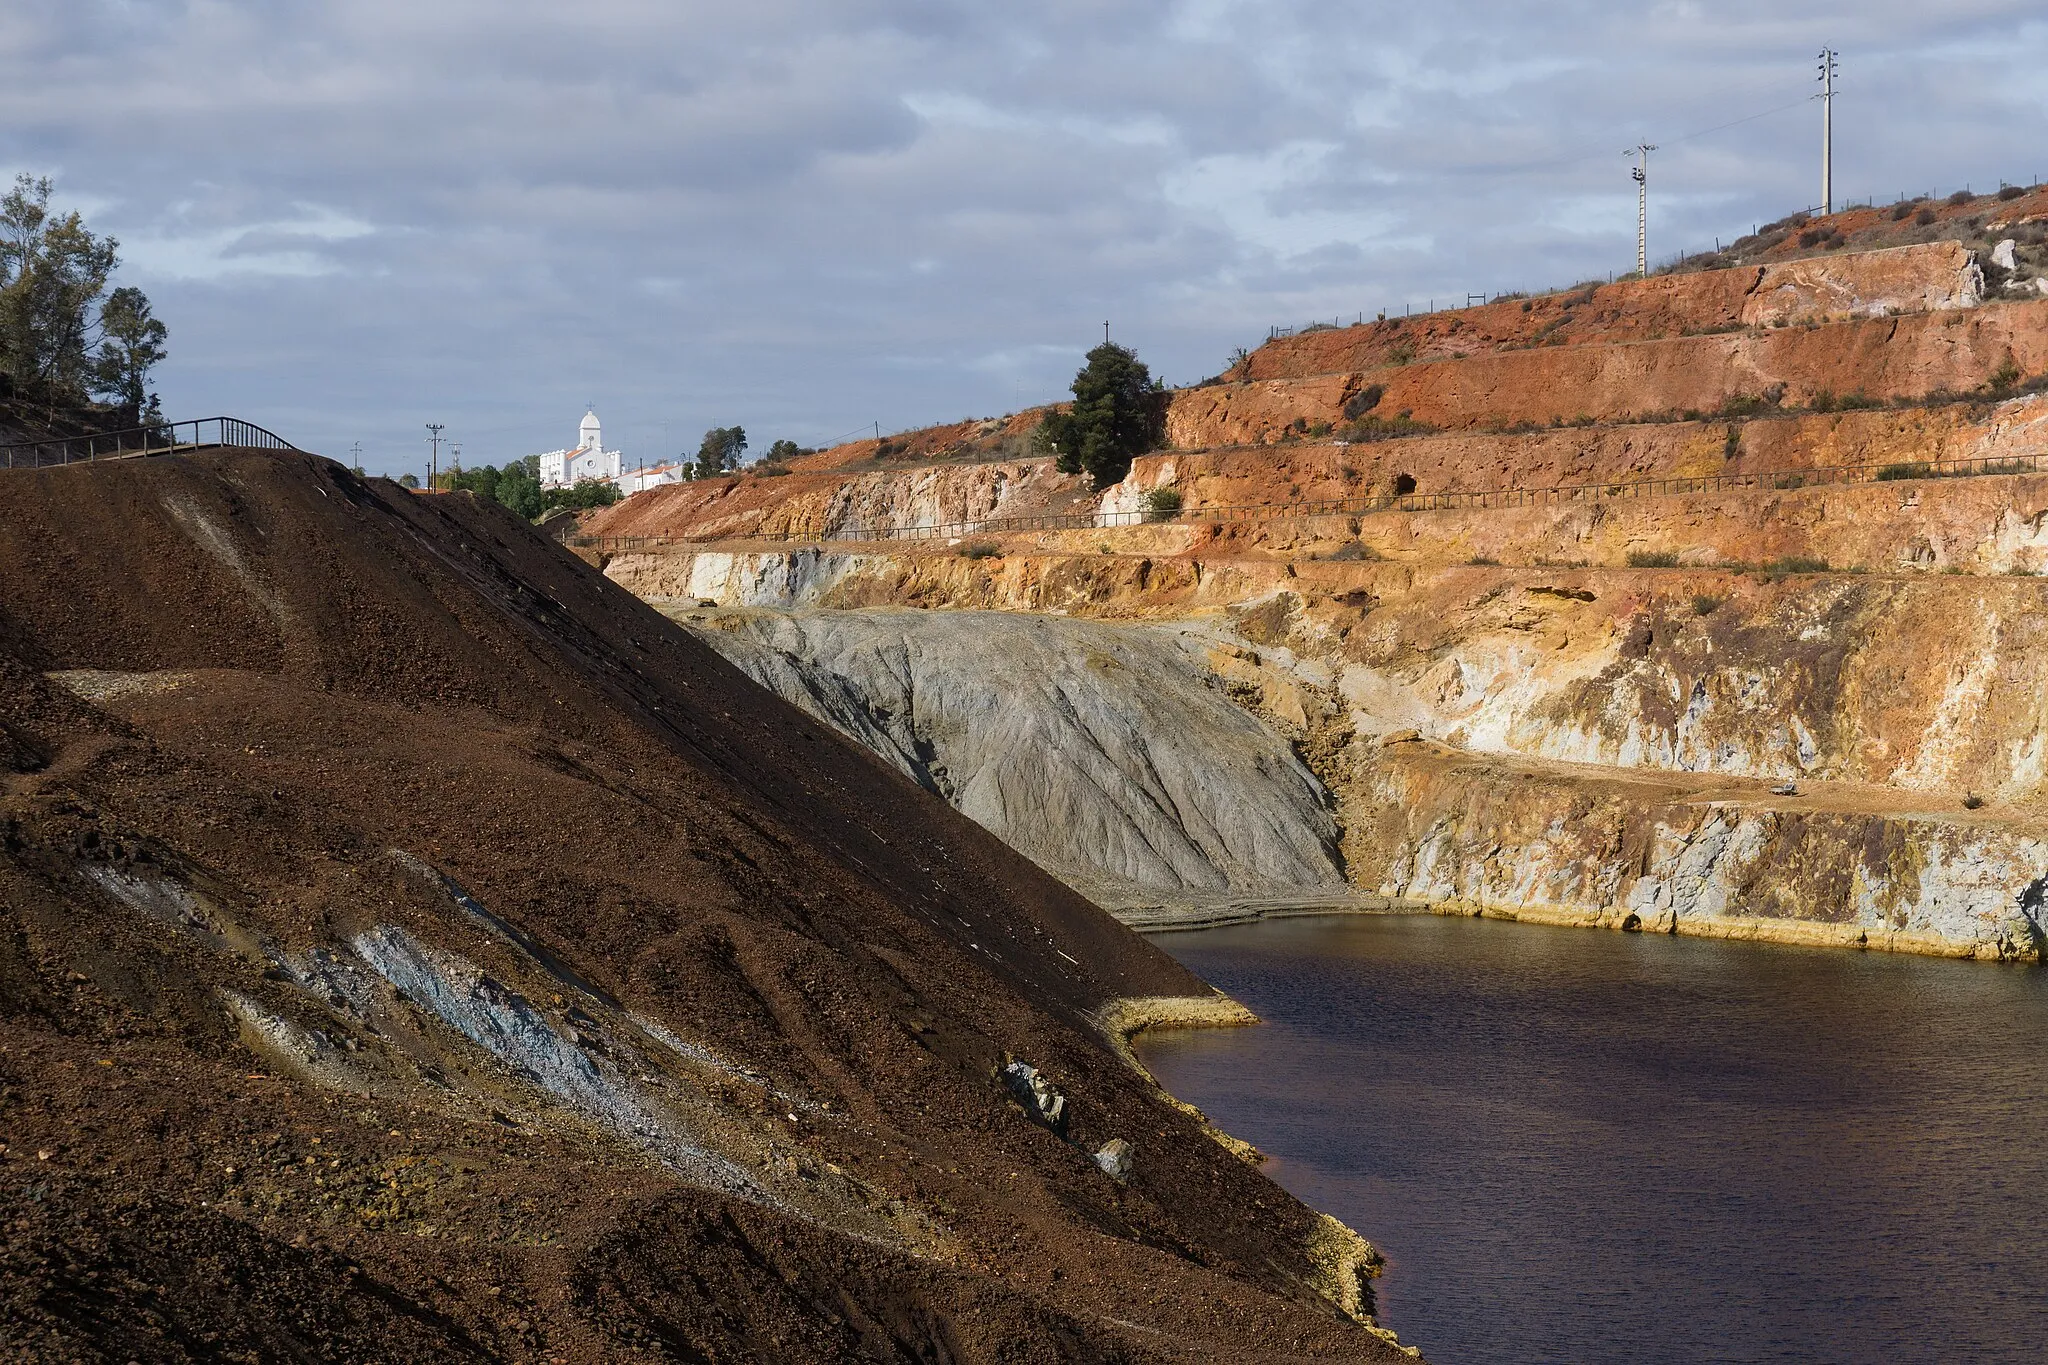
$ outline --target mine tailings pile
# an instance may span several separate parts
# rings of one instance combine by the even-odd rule
[[[2048,863],[2048,701],[2036,683],[2048,658],[2048,364],[2048,305],[2039,287],[2038,203],[2025,197],[1974,228],[2025,239],[1998,256],[1956,239],[1743,264],[1278,338],[1223,379],[1171,395],[1164,446],[1100,492],[1019,451],[1025,417],[868,442],[811,457],[784,477],[712,480],[629,499],[585,525],[581,554],[849,733],[863,728],[984,774],[992,762],[920,695],[984,694],[1057,709],[1000,662],[919,638],[900,612],[885,627],[771,626],[762,614],[912,607],[1032,614],[1043,631],[1117,630],[1150,659],[1166,640],[1185,667],[1169,711],[1222,703],[1251,714],[1319,786],[1288,826],[1291,847],[1313,845],[1318,801],[1334,823],[1328,864],[1283,899],[2001,959],[2038,958]],[[1214,808],[1122,801],[1122,816],[1082,819],[1053,853],[1001,802],[971,808],[940,779],[929,784],[1079,886],[1132,875],[1133,831],[1203,823]],[[1104,896],[1133,922],[1160,923],[1258,899],[1248,880],[1141,871],[1147,895]],[[1529,498],[1366,512],[1369,498],[1529,490]],[[1124,522],[1016,532],[974,521],[1051,514]],[[1151,682],[1125,692],[1127,732],[1145,735]],[[1175,779],[1190,788],[1235,781],[1222,766]],[[965,522],[959,534],[913,542],[901,532]],[[849,650],[850,631],[898,642]]]
[[[465,495],[417,496],[309,455],[233,452],[0,474],[0,1220],[0,1338],[9,1357],[169,1360],[241,1358],[881,1361],[1116,1360],[1374,1359],[1399,1353],[1371,1322],[1372,1247],[1277,1189],[1234,1144],[1152,1086],[1123,1043],[1148,1022],[1242,1022],[1244,1012],[911,779],[754,684],[715,652],[503,510]]]

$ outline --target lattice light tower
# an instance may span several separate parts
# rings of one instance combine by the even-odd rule
[[[1837,52],[1832,49],[1824,49],[1819,56],[1819,79],[1823,88],[1820,97],[1823,109],[1823,139],[1821,211],[1824,216],[1832,214],[1832,99],[1834,92],[1834,79],[1837,73]]]
[[[1647,158],[1649,153],[1658,149],[1654,144],[1639,144],[1624,151],[1624,156],[1633,156],[1639,159],[1639,165],[1632,169],[1632,177],[1639,187],[1637,275],[1647,277]]]

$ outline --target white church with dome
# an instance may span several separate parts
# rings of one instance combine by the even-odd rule
[[[579,444],[574,448],[543,453],[539,458],[539,480],[543,488],[555,489],[572,487],[579,483],[594,480],[617,484],[623,472],[621,451],[603,449],[600,420],[593,409],[586,412],[579,429]]]

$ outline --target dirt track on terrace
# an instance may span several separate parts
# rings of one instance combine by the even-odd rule
[[[312,457],[226,456],[0,474],[0,1253],[0,1354],[11,1359],[595,1359],[984,1361],[1366,1359],[1389,1349],[1331,1307],[1329,1277],[1308,1253],[1317,1217],[1227,1152],[1120,1061],[1089,1017],[1118,997],[1202,995],[1200,982],[939,802],[748,682],[715,655],[506,513],[464,496],[418,498]],[[1066,1139],[1029,1122],[994,1074],[1011,1055],[1039,1065],[1069,1096]],[[1130,1180],[1112,1182],[1088,1155],[1112,1136],[1137,1146]]]

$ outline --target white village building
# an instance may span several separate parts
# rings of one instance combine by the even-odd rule
[[[622,456],[618,450],[607,451],[603,449],[600,420],[592,409],[583,417],[579,430],[579,443],[575,448],[544,453],[540,456],[539,480],[543,488],[566,488],[591,479],[617,483],[622,473]]]
[[[625,471],[616,481],[621,493],[627,496],[666,484],[685,481],[690,477],[691,466],[686,463],[672,462],[641,469]]]
[[[539,456],[539,479],[543,488],[567,488],[583,482],[595,480],[610,483],[626,496],[651,488],[689,479],[692,466],[687,462],[670,462],[643,469],[625,469],[621,451],[603,449],[600,421],[593,410],[586,413],[579,427],[579,444],[571,449],[550,452]]]

